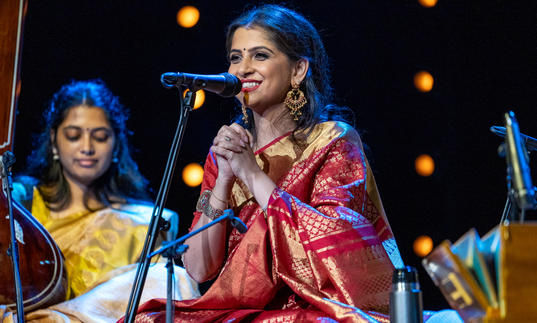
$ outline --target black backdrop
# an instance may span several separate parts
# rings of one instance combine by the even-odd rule
[[[445,239],[455,240],[473,226],[483,235],[498,223],[506,196],[505,163],[496,153],[501,140],[487,130],[492,125],[501,125],[503,113],[511,109],[516,112],[522,132],[537,137],[536,111],[537,81],[536,76],[537,2],[440,0],[435,8],[423,8],[416,1],[404,0],[380,1],[315,1],[290,1],[286,4],[305,14],[320,30],[332,63],[333,81],[337,96],[336,103],[352,107],[356,114],[357,124],[369,149],[368,153],[391,225],[406,263],[419,268],[426,309],[446,308],[447,304],[420,265],[420,259],[412,253],[412,242],[420,234],[430,235],[436,245]],[[132,130],[131,143],[136,148],[135,157],[154,190],[158,188],[178,116],[178,93],[162,89],[159,80],[161,73],[171,71],[212,74],[227,70],[224,48],[224,27],[252,1],[153,1],[87,0],[67,1],[29,1],[22,59],[22,84],[17,122],[15,152],[19,160],[17,169],[21,170],[31,149],[32,135],[39,132],[42,112],[51,95],[64,83],[71,79],[102,78],[132,111],[128,126]],[[180,177],[181,169],[190,162],[203,163],[212,139],[220,125],[229,121],[234,112],[235,101],[208,94],[204,107],[191,114],[167,207],[180,213],[182,233],[188,229],[199,189],[186,187]],[[202,14],[198,25],[191,29],[180,28],[175,20],[177,10],[188,3],[197,6]],[[421,153],[429,153],[436,161],[436,171],[430,178],[419,177],[413,169],[414,159]],[[413,74],[422,69],[429,70],[435,78],[435,86],[430,93],[419,93],[413,86]]]

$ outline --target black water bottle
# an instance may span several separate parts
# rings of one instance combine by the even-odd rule
[[[390,322],[395,323],[423,323],[423,314],[422,295],[418,280],[418,275],[416,269],[410,266],[405,266],[407,267],[395,269],[392,280],[392,290],[390,293]]]

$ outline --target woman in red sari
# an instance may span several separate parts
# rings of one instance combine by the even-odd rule
[[[227,35],[227,49],[229,57],[229,71],[242,81],[242,91],[237,97],[243,108],[243,116],[234,124],[220,128],[206,161],[204,178],[192,229],[197,229],[230,208],[250,229],[242,235],[228,223],[221,223],[188,240],[189,248],[183,260],[188,273],[199,282],[216,279],[209,290],[199,299],[176,302],[175,321],[216,322],[258,321],[299,322],[314,320],[356,322],[387,319],[392,272],[395,266],[403,265],[357,132],[348,124],[338,121],[342,109],[330,104],[331,95],[327,59],[323,44],[316,30],[304,17],[293,11],[276,5],[267,5],[248,11],[230,24]],[[165,300],[154,300],[142,305],[136,321],[164,321]]]

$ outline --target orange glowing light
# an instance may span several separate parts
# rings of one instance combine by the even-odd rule
[[[417,89],[422,92],[428,92],[432,90],[434,83],[434,79],[432,75],[429,72],[425,71],[421,71],[417,73],[416,73],[414,77],[414,84]]]
[[[200,13],[198,9],[193,6],[184,6],[178,11],[177,16],[177,23],[182,27],[186,28],[190,28],[196,25],[199,20],[200,16]]]
[[[191,187],[195,187],[201,184],[203,177],[204,171],[202,167],[198,164],[196,163],[190,163],[183,169],[182,176],[183,180],[185,184]]]
[[[426,177],[432,175],[435,169],[435,163],[433,159],[430,155],[425,154],[421,154],[423,155],[418,156],[415,161],[415,168],[417,173],[422,176]]]
[[[205,93],[203,90],[200,90],[196,91],[196,97],[194,102],[194,106],[193,108],[194,110],[197,109],[203,105],[205,100]],[[183,96],[184,98],[187,91],[186,89],[183,93]]]
[[[418,0],[418,1],[423,7],[427,7],[428,8],[433,7],[437,4],[438,0]]]
[[[416,255],[420,257],[424,257],[426,256],[432,251],[433,247],[433,242],[431,238],[426,235],[422,235],[418,237],[414,241],[413,245],[413,249]]]

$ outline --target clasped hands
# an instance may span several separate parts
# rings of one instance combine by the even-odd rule
[[[244,183],[248,183],[248,176],[252,175],[260,169],[255,159],[254,153],[252,149],[253,138],[249,131],[245,129],[237,123],[234,123],[229,126],[225,125],[221,127],[213,141],[213,145],[210,149],[215,155],[217,160],[219,173],[218,174],[219,179],[228,182],[233,181],[235,177],[241,179]]]

